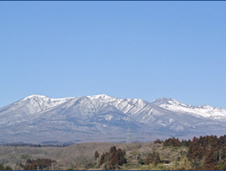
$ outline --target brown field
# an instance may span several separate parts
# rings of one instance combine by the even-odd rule
[[[109,151],[110,147],[114,145],[118,148],[120,148],[126,151],[126,158],[128,162],[122,169],[128,170],[131,169],[151,169],[152,166],[148,166],[140,165],[139,162],[141,160],[145,160],[146,156],[154,151],[159,153],[161,160],[171,162],[171,164],[162,164],[161,167],[165,167],[169,168],[171,165],[175,166],[174,161],[180,161],[185,155],[187,150],[185,147],[165,148],[162,144],[146,143],[128,143],[130,144],[122,143],[82,143],[64,147],[12,147],[0,146],[0,164],[8,165],[17,169],[22,169],[21,164],[25,164],[27,159],[35,159],[42,158],[51,159],[56,161],[53,165],[54,169],[59,170],[57,169],[65,170],[70,168],[77,169],[96,169],[96,165],[97,161],[95,161],[94,156],[96,150],[100,155],[105,152]],[[180,162],[177,163],[178,166],[179,168]]]

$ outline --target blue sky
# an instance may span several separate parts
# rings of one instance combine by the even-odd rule
[[[0,2],[0,79],[1,83],[0,96],[0,107],[4,106],[32,94],[40,94],[55,98],[68,97],[76,97],[89,95],[104,94],[120,98],[140,98],[151,102],[158,97],[169,97],[191,105],[203,105],[208,104],[212,106],[226,108],[226,2],[203,2],[175,2],[156,2],[152,1],[134,2],[119,1],[113,2],[70,1],[64,2],[60,1],[52,2],[25,2],[15,2]]]

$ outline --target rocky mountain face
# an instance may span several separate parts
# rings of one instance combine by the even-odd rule
[[[201,135],[223,135],[226,131],[226,110],[221,108],[214,108],[210,106],[193,106],[185,104],[169,98],[160,98],[151,103],[141,99],[124,99],[116,98],[102,94],[102,95],[55,99],[39,95],[32,95],[25,98],[0,109],[0,143],[7,143],[17,142],[30,143],[49,143],[54,144],[65,143],[88,142],[121,142],[129,140],[134,141],[151,141],[158,138],[163,139],[170,137],[189,138]]]

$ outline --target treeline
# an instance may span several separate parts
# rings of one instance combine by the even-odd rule
[[[16,147],[65,147],[71,145],[69,144],[64,144],[60,145],[54,144],[36,144],[22,143],[7,143],[3,144],[0,144],[0,146]]]
[[[159,143],[163,143],[163,145],[167,147],[167,146],[180,147],[185,146],[183,147],[188,147],[190,145],[191,141],[192,140],[183,140],[181,141],[177,138],[170,138],[168,139],[164,140],[166,141],[162,141],[158,139],[154,141],[155,144]]]
[[[189,146],[189,148],[187,154],[188,159],[192,162],[193,168],[197,170],[226,170],[226,135],[218,137],[213,135],[211,136],[200,136],[199,138],[195,137],[194,137]]]
[[[38,159],[34,160],[28,159],[26,162],[26,163],[23,167],[24,170],[45,170],[50,169],[51,164],[56,161],[49,159]]]
[[[218,137],[213,135],[210,136],[200,136],[199,138],[195,137],[191,140],[183,140],[181,141],[177,138],[171,138],[164,140],[166,141],[157,140],[153,143],[163,143],[164,146],[183,147],[181,146],[188,147],[187,156],[188,159],[191,163],[192,170],[226,170],[226,135]]]

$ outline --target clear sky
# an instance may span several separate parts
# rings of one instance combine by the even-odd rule
[[[158,2],[150,1],[136,2],[118,1],[114,2],[104,1],[96,2],[66,1],[46,2],[42,1],[26,2],[27,1],[15,2],[0,1],[0,108],[32,94],[38,94],[56,98],[85,96],[89,95],[104,94],[120,98],[140,98],[151,102],[155,99],[161,97],[169,97],[191,105],[203,105],[207,104],[214,107],[226,108],[226,2],[203,1],[181,2],[174,1],[170,2]]]

